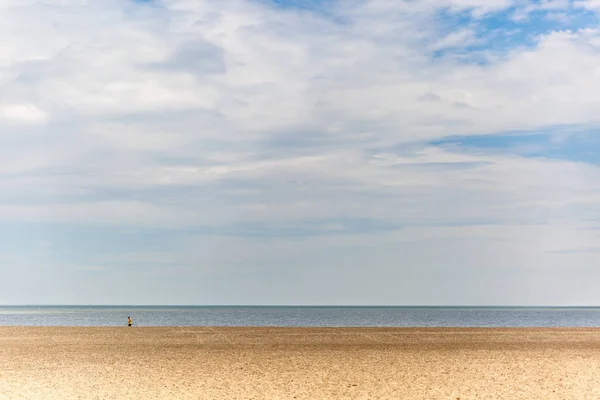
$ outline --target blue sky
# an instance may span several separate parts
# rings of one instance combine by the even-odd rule
[[[452,151],[460,151],[475,154],[511,154],[519,157],[561,160],[596,165],[600,165],[600,129],[592,127],[578,127],[574,130],[570,127],[556,127],[551,129],[545,129],[538,132],[508,132],[497,134],[448,137],[430,142],[431,145],[448,149]]]
[[[600,28],[600,3],[595,0],[423,0],[419,1],[357,0],[106,1],[96,3],[0,0],[0,169],[0,304],[339,304],[438,305],[599,305],[600,295],[588,282],[595,276],[600,239],[600,113]]]

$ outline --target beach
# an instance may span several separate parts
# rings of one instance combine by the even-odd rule
[[[491,328],[320,328],[102,327],[0,327],[0,399],[325,399],[600,399],[600,329],[578,328],[569,329]]]

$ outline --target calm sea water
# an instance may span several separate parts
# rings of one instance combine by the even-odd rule
[[[136,326],[265,326],[380,327],[385,326],[396,327],[600,327],[600,308],[544,308],[424,307],[222,307],[121,306],[0,306],[0,326],[126,326],[127,316],[131,316]]]

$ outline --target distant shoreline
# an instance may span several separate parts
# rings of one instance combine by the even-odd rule
[[[567,306],[551,306],[539,305],[535,306],[519,305],[514,306],[508,305],[476,305],[472,306],[468,305],[119,305],[99,304],[89,305],[81,304],[83,305],[69,304],[65,305],[55,304],[48,304],[14,305],[0,304],[0,308],[24,308],[29,307],[52,308],[108,308],[112,307],[123,308],[394,308],[417,309],[421,308],[428,309],[434,308],[449,309],[591,309],[600,308],[600,305],[594,306],[579,306],[575,305]]]

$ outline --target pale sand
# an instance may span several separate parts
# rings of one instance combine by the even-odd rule
[[[336,399],[600,399],[600,329],[420,329],[364,328],[141,328],[0,327],[0,399]]]

